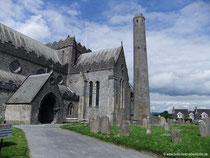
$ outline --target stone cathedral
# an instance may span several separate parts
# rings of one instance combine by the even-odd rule
[[[150,114],[150,108],[148,74],[145,27],[145,19],[142,14],[138,14],[133,18],[134,52],[134,88],[129,84],[129,80],[123,45],[120,45],[115,48],[111,48],[97,51],[93,51],[87,48],[76,41],[75,37],[68,36],[65,40],[46,44],[45,45],[0,23],[0,117],[6,121],[27,124],[54,123],[60,123],[70,119],[85,120],[99,116],[108,116],[113,124],[119,116],[130,121],[140,123],[143,117],[148,117]]]

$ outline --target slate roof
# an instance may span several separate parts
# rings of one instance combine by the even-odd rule
[[[185,117],[188,117],[188,109],[175,109],[175,114],[177,115],[180,111],[183,115],[184,114]]]
[[[0,71],[0,80],[1,82],[5,82],[12,81],[14,84],[19,86],[25,79],[26,77],[22,75],[16,74],[9,72],[1,70]]]
[[[59,89],[59,90],[61,94],[64,99],[68,99],[78,101],[79,100],[79,96],[76,95],[69,87],[62,85],[58,85]]]
[[[52,59],[55,63],[59,62],[58,63],[62,64],[57,55],[57,54],[56,50],[50,48],[31,38],[23,34],[18,32],[11,28],[5,25],[0,23],[0,39],[3,43],[6,42],[10,41],[16,48],[20,47],[24,47],[27,51],[28,53],[33,51],[39,56],[43,55],[47,60]]]
[[[198,116],[200,116],[204,111],[207,115],[208,113],[209,118],[210,116],[210,109],[197,109],[198,113]]]
[[[23,83],[19,88],[12,96],[12,97],[6,102],[10,104],[15,103],[31,103],[37,94],[46,82],[51,75],[51,73],[45,73],[47,74],[33,75],[29,76]]]
[[[114,59],[114,62],[117,62],[119,56],[122,49],[122,46],[114,48],[113,48],[101,50],[93,52],[87,53],[80,55],[77,61],[77,67],[82,66],[94,64],[99,64],[103,62],[106,63],[113,59]]]

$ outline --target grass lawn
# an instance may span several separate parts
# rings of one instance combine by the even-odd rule
[[[17,128],[13,128],[13,130],[12,137],[4,139],[3,144],[2,152],[0,157],[3,158],[30,158],[29,153],[29,149],[27,144],[27,140],[26,139],[25,134],[22,130]]]
[[[199,137],[199,130],[197,126],[190,125],[178,126],[173,127],[181,129],[182,137],[182,143],[178,144],[171,142],[171,136],[163,136],[162,134],[170,133],[171,129],[166,131],[161,127],[151,127],[152,134],[147,135],[145,129],[137,126],[132,125],[129,127],[130,131],[130,137],[120,136],[120,131],[119,127],[115,126],[111,126],[111,135],[106,135],[99,133],[95,134],[90,132],[90,127],[84,127],[82,123],[71,123],[60,128],[74,131],[84,135],[87,135],[108,142],[134,149],[140,151],[148,151],[157,154],[164,155],[164,153],[168,153],[173,155],[173,153],[183,154],[187,153],[187,155],[177,156],[170,156],[173,157],[210,157],[210,137]],[[189,153],[198,154],[205,154],[202,156],[190,156]]]

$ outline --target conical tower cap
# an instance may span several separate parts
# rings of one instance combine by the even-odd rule
[[[141,13],[140,14],[136,14],[134,17],[134,19],[137,18],[141,18],[145,19],[144,15]]]

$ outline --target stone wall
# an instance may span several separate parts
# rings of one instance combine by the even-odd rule
[[[97,115],[102,116],[109,116],[111,120],[113,119],[114,103],[114,80],[112,76],[114,75],[112,70],[106,70],[104,71],[100,71],[85,73],[83,73],[71,75],[70,82],[70,87],[76,94],[80,96],[80,99],[78,107],[78,115],[79,119],[87,119],[91,117],[97,118]],[[89,84],[91,80],[93,83],[93,92],[92,107],[89,106]],[[100,106],[96,107],[96,81],[100,81],[99,100],[99,105]]]
[[[64,111],[66,118],[78,118],[78,103],[80,103],[76,101],[64,100],[64,108],[65,110]],[[71,113],[70,115],[70,111],[69,107],[70,109],[72,105],[73,108],[71,112]]]
[[[4,104],[11,96],[14,92],[13,91],[1,90],[0,88],[0,119],[4,119],[5,115],[5,113],[6,105]]]
[[[9,104],[6,109],[5,116],[5,120],[8,122],[18,123],[25,124],[30,124],[31,122],[31,105],[29,104]]]

